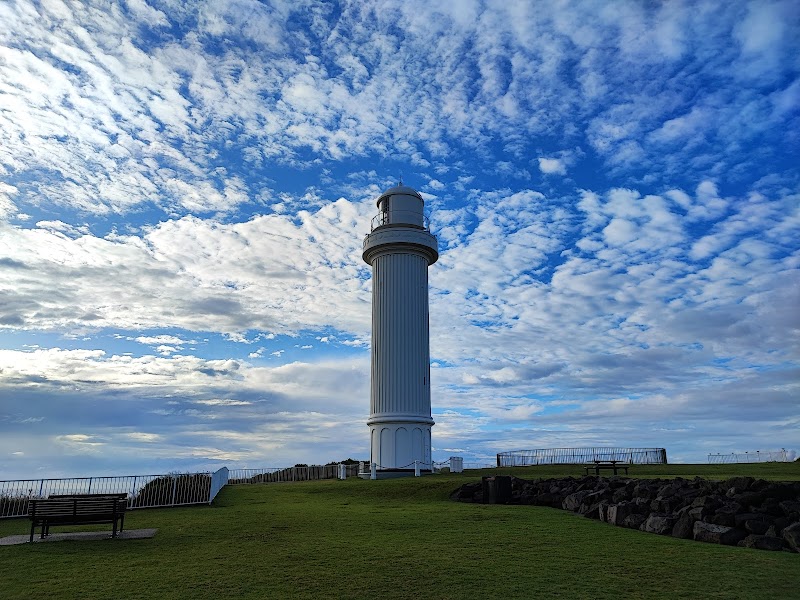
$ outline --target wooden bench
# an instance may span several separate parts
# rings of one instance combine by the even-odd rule
[[[623,470],[627,476],[629,465],[618,461],[595,461],[592,463],[584,465],[585,473],[587,476],[590,471],[594,471],[595,475],[600,475],[600,470],[613,470],[613,474],[617,476],[618,470]]]
[[[117,532],[123,530],[125,513],[127,506],[127,494],[91,494],[89,495],[66,495],[52,496],[46,499],[31,499],[29,505],[29,516],[31,523],[30,542],[33,542],[36,525],[41,527],[41,540],[49,534],[50,525],[73,525],[109,523],[113,524],[112,537],[117,537]]]

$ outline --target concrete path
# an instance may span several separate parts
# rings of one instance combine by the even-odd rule
[[[40,538],[38,531],[34,536],[34,543],[44,543],[62,541],[76,541],[112,539],[111,533],[107,531],[54,533],[43,539]],[[120,540],[141,539],[152,538],[158,530],[154,528],[148,529],[126,530],[118,534],[116,539]],[[7,546],[28,543],[30,538],[30,533],[23,535],[14,535],[0,538],[0,546]]]

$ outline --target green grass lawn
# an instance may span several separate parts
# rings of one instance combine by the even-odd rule
[[[132,511],[126,518],[126,529],[158,527],[157,537],[145,540],[64,542],[0,547],[0,598],[159,598],[513,598],[800,598],[800,554],[778,553],[698,543],[618,528],[556,509],[522,506],[490,506],[449,502],[449,493],[464,482],[477,480],[479,472],[372,482],[358,479],[226,487],[212,506]],[[631,468],[631,475],[647,477],[702,476],[718,479],[741,474],[779,480],[800,480],[800,463],[755,465],[673,465]],[[527,478],[583,474],[580,468],[561,466],[503,470]],[[0,521],[0,536],[29,531],[27,520]]]

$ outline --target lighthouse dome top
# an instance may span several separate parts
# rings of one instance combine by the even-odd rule
[[[410,187],[402,185],[397,185],[383,192],[380,196],[377,201],[377,205],[380,206],[381,201],[386,198],[395,195],[399,195],[412,196],[418,198],[419,200],[423,200],[421,196],[417,191]]]

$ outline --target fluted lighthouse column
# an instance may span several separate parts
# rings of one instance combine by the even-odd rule
[[[437,238],[430,233],[423,213],[424,201],[414,189],[402,185],[387,190],[378,199],[379,214],[373,219],[371,231],[364,240],[362,259],[373,267],[370,419],[371,459],[382,472],[413,472],[417,461],[425,472],[431,470],[431,427],[434,423],[431,414],[428,293],[428,267],[439,259]]]

